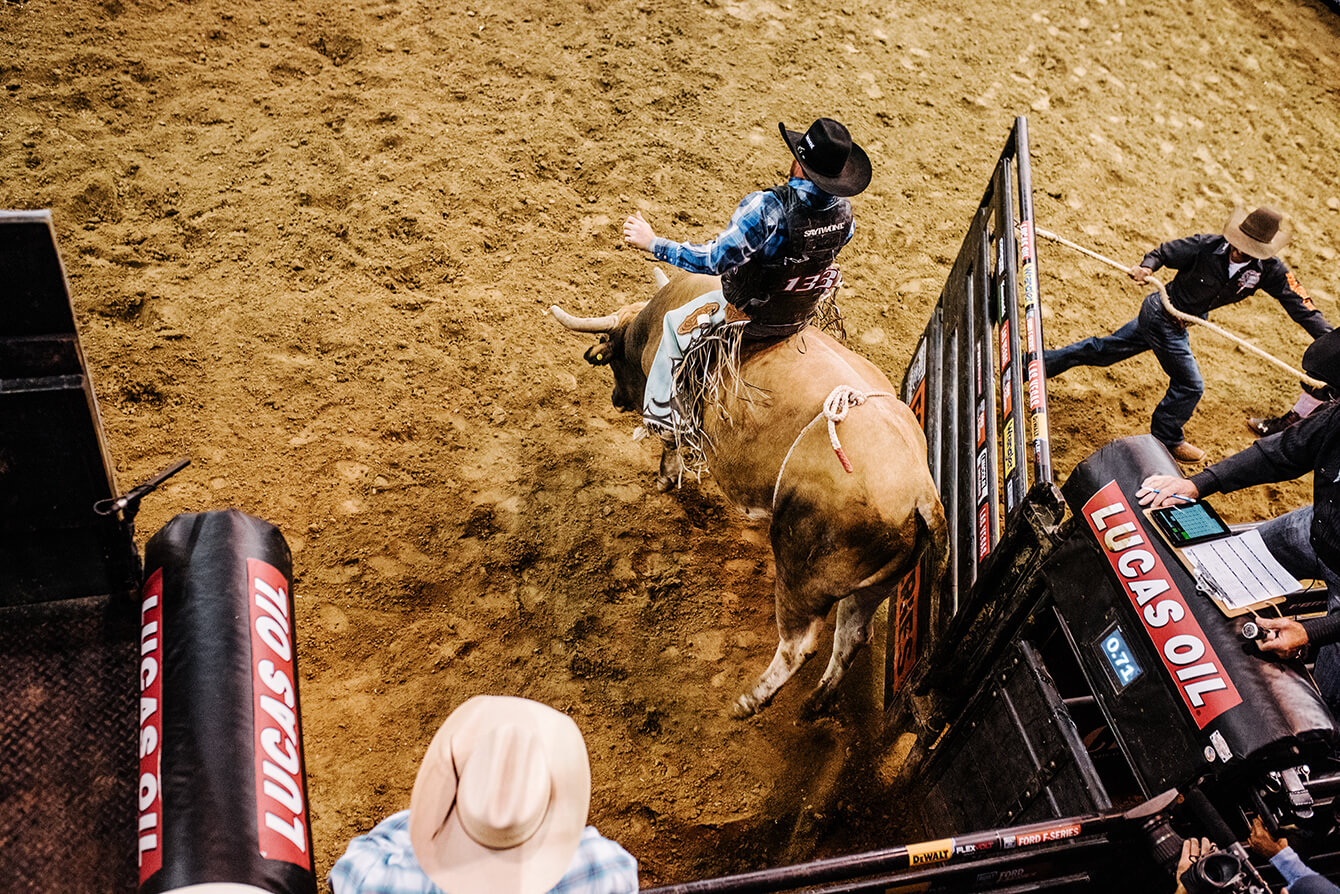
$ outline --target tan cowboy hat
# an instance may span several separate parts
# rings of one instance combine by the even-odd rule
[[[588,813],[590,794],[590,766],[582,734],[570,717],[540,703],[517,697],[479,696],[466,701],[445,720],[431,742],[417,774],[411,798],[409,829],[414,854],[431,881],[452,894],[544,894],[561,879],[577,850]]]
[[[1263,260],[1274,256],[1288,243],[1291,233],[1288,223],[1280,211],[1263,206],[1247,213],[1240,207],[1235,207],[1222,233],[1229,243],[1251,257]]]

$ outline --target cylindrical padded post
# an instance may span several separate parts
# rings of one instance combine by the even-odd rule
[[[202,885],[233,885],[276,894],[309,894],[316,891],[300,724],[290,552],[278,529],[267,523],[234,510],[178,515],[152,538],[146,548],[146,576],[141,605],[139,841],[140,892],[154,894]]]

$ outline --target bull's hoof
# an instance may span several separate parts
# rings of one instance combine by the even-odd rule
[[[676,489],[679,485],[679,481],[677,477],[672,478],[664,476],[658,476],[656,480],[656,487],[658,492],[664,493]]]
[[[813,719],[828,714],[832,706],[834,690],[821,688],[813,691],[803,702],[801,708],[801,715],[807,719]]]
[[[738,697],[732,705],[730,710],[731,716],[737,719],[746,719],[755,715],[760,707],[759,703],[748,694],[745,694]]]

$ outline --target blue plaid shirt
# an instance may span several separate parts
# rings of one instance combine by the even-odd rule
[[[703,244],[677,243],[661,237],[654,238],[651,248],[655,258],[690,272],[719,275],[736,267],[757,254],[771,258],[784,243],[787,237],[786,221],[781,201],[768,191],[750,193],[739,204],[727,228],[713,241]],[[820,189],[811,181],[801,178],[791,178],[788,184],[797,191],[805,203],[819,210],[827,208],[837,199]],[[855,225],[846,234],[849,241]]]
[[[1316,876],[1320,874],[1307,866],[1292,848],[1291,846],[1286,846],[1270,858],[1270,862],[1283,877],[1287,886],[1292,887],[1300,880],[1309,876]]]
[[[335,894],[445,894],[424,872],[414,855],[408,828],[409,811],[405,810],[388,817],[366,834],[353,838],[344,854],[330,870],[328,881]],[[631,894],[639,888],[636,860],[618,844],[602,837],[594,827],[588,825],[583,831],[579,846],[566,872],[548,894]]]

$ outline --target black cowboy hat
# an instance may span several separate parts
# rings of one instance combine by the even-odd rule
[[[804,134],[790,131],[779,121],[779,129],[793,155],[810,180],[823,190],[833,195],[845,197],[853,196],[863,191],[871,181],[871,165],[866,152],[851,140],[848,128],[831,118],[818,118]]]
[[[1340,388],[1340,330],[1333,330],[1315,339],[1304,352],[1302,359],[1303,370],[1312,376],[1325,382],[1335,388]]]

